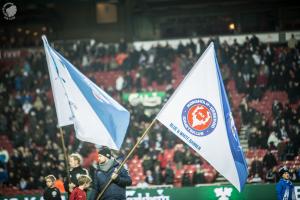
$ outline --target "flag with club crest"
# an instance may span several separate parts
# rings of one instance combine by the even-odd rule
[[[159,121],[198,153],[205,159],[221,174],[229,181],[240,191],[246,182],[248,175],[247,166],[242,149],[240,145],[238,135],[232,115],[224,85],[222,79],[215,52],[213,43],[212,42],[182,82],[178,87],[159,113],[156,118]]]

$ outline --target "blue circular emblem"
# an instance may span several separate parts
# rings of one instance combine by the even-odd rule
[[[184,107],[182,113],[182,121],[183,125],[188,132],[196,136],[206,136],[210,134],[215,128],[217,124],[217,114],[216,110],[212,104],[206,100],[204,99],[199,98],[189,101]]]

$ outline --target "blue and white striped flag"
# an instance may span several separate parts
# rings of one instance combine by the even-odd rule
[[[58,124],[60,127],[70,124],[74,124],[77,138],[83,141],[90,142],[102,146],[106,146],[112,149],[119,150],[122,144],[128,127],[130,116],[128,111],[79,71],[67,60],[52,48],[49,45],[45,36],[42,36],[48,65],[48,66],[58,119]]]
[[[242,149],[240,145],[237,132],[229,105],[216,57],[213,43],[211,43],[192,69],[175,91],[157,116],[156,118],[170,130],[196,151],[204,158],[220,173],[236,187],[240,192],[246,182],[248,175],[247,166]]]

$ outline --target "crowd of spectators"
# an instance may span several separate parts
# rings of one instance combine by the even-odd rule
[[[263,43],[254,35],[242,44],[235,42],[231,45],[214,40],[225,85],[234,80],[238,94],[242,94],[242,100],[238,108],[234,109],[234,116],[241,119],[241,125],[247,128],[247,136],[249,149],[268,149],[268,153],[262,159],[254,158],[249,165],[251,182],[267,181],[274,182],[276,175],[276,166],[287,160],[292,160],[299,155],[300,139],[300,105],[296,106],[300,99],[300,62],[299,45],[291,42],[284,44],[269,44]],[[53,174],[61,179],[66,178],[64,159],[60,141],[59,131],[56,127],[56,118],[45,57],[42,48],[28,50],[27,56],[4,62],[6,66],[1,69],[0,78],[0,134],[7,136],[13,146],[8,159],[1,161],[0,171],[1,175],[0,186],[16,187],[22,190],[44,188],[43,176]],[[89,75],[97,72],[118,71],[120,75],[116,85],[106,86],[105,90],[115,98],[121,101],[122,92],[143,91],[155,91],[151,83],[155,81],[159,85],[166,85],[167,98],[173,93],[176,80],[173,70],[174,65],[178,65],[182,75],[186,74],[199,57],[207,44],[200,39],[196,44],[192,40],[187,45],[179,44],[177,48],[172,48],[169,44],[153,46],[148,50],[143,49],[137,50],[130,44],[121,39],[118,44],[103,44],[92,40],[67,43],[55,43],[54,47],[82,71]],[[186,165],[195,165],[194,175],[184,171],[181,185],[188,186],[206,182],[202,166],[205,161],[193,151],[185,145],[178,147],[182,142],[165,128],[157,123],[143,141],[136,152],[137,158],[142,161],[143,171],[147,184],[173,184],[175,179],[172,166],[179,169]],[[131,112],[131,122],[120,154],[125,155],[132,147],[144,129],[147,128],[155,113],[145,113],[142,105],[133,106],[126,102],[120,102]],[[274,100],[272,110],[272,118],[267,118],[249,104],[253,101],[260,102],[267,91],[285,91],[288,96],[288,103],[284,104]],[[85,158],[93,149],[93,145],[81,142],[74,137],[73,127],[66,127],[64,136],[69,152],[80,152]],[[174,149],[174,155],[173,160],[165,161],[162,156],[163,152],[168,149]],[[295,180],[299,180],[299,167],[293,170]],[[274,156],[270,150],[278,150],[278,157]],[[143,87],[142,79],[146,80],[147,88]]]

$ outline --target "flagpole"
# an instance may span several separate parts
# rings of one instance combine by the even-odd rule
[[[143,139],[148,133],[150,129],[154,124],[156,121],[156,117],[151,123],[149,126],[138,140],[136,143],[125,158],[121,163],[115,172],[117,175],[123,166],[127,161],[134,151],[136,149]],[[110,178],[109,182],[105,185],[105,186],[101,192],[97,197],[97,200],[99,200],[102,196],[108,187],[111,183],[113,181],[111,177]]]
[[[70,178],[69,165],[69,161],[68,163],[69,159],[68,161],[66,146],[65,148],[64,136],[62,128],[60,126],[59,131],[60,129],[60,134],[62,145],[64,155],[66,167],[67,172],[67,176],[68,184],[70,183]]]

